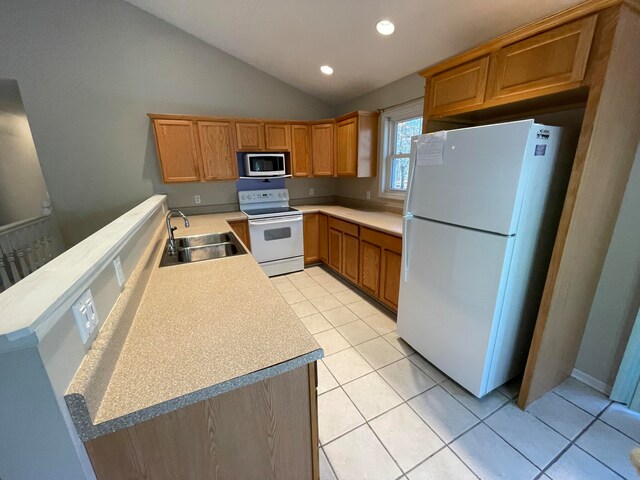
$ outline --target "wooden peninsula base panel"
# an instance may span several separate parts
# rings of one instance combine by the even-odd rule
[[[184,408],[89,441],[85,445],[98,480],[140,479],[169,480],[239,479],[248,480],[285,479],[298,480],[319,478],[316,379],[315,362],[286,373],[214,397]]]

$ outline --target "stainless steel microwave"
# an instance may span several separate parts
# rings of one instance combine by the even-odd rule
[[[245,176],[283,176],[286,174],[285,159],[285,153],[244,153]]]

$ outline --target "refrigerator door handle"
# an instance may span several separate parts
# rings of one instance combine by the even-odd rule
[[[403,269],[403,273],[404,281],[406,282],[408,277],[409,263],[409,251],[408,247],[409,227],[409,221],[414,217],[410,214],[408,214],[403,217],[402,248],[402,257],[404,261]]]
[[[404,208],[404,215],[410,214],[409,210],[410,206],[410,202],[411,194],[413,183],[413,179],[415,171],[415,163],[417,143],[417,137],[413,137],[410,156],[408,177],[406,194]]]

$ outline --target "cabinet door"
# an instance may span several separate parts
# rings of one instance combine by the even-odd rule
[[[320,261],[326,264],[328,263],[328,219],[327,215],[320,213],[318,215],[318,219],[319,257]]]
[[[397,310],[399,292],[401,269],[401,254],[388,250],[383,250],[382,255],[381,282],[380,299],[395,310]]]
[[[336,128],[336,171],[338,176],[356,176],[358,163],[358,117],[345,120],[337,123]]]
[[[197,149],[196,133],[193,122],[188,120],[169,120],[157,119],[153,121],[158,155],[164,183],[193,182],[200,180],[200,170]]]
[[[312,148],[312,171],[315,176],[334,176],[334,124],[319,124],[311,126]]]
[[[446,71],[431,77],[428,83],[428,90],[427,103],[425,107],[425,113],[429,115],[440,115],[460,109],[482,104],[484,100],[489,62],[489,57],[484,57]]]
[[[205,180],[234,180],[238,178],[238,167],[232,137],[232,130],[230,122],[213,122],[197,121],[201,156],[203,168],[203,175]]]
[[[290,126],[281,124],[264,124],[265,140],[265,147],[267,150],[286,151],[290,150]]]
[[[381,250],[380,246],[361,240],[360,245],[360,285],[363,290],[372,295],[377,297],[379,294],[380,279],[381,271]]]
[[[329,266],[338,272],[341,272],[342,268],[342,232],[329,227],[328,236],[328,262]]]
[[[264,125],[259,123],[236,122],[237,146],[239,150],[264,150]]]
[[[291,135],[292,139],[291,146],[291,160],[292,164],[291,171],[294,177],[300,176],[301,177],[309,176],[311,173],[311,159],[309,127],[305,125],[291,125]]]
[[[526,98],[542,94],[539,90],[552,89],[549,93],[579,86],[584,77],[596,23],[597,14],[578,21],[570,23],[506,47],[498,51],[492,64],[491,81],[491,97],[496,98],[511,96]]]
[[[233,220],[228,222],[232,229],[239,238],[245,245],[250,251],[250,247],[251,249],[249,231],[248,220]]]
[[[342,241],[343,245],[342,274],[354,283],[358,283],[359,263],[359,240],[357,236],[354,236],[347,233],[343,233]]]
[[[305,264],[315,263],[319,261],[319,215],[316,213],[305,213],[303,217],[304,259]]]

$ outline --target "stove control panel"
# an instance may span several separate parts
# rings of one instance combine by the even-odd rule
[[[250,203],[264,203],[283,202],[288,202],[289,198],[288,189],[272,189],[270,190],[254,190],[238,192],[239,203],[242,205]]]

